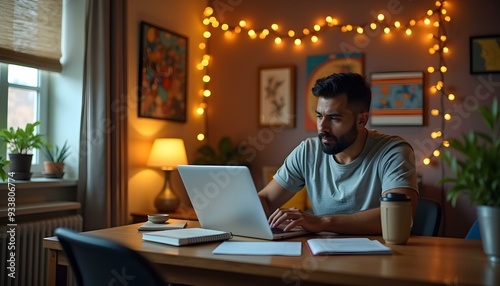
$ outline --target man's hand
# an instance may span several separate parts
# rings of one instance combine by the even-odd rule
[[[289,231],[295,227],[299,226],[303,228],[308,231],[316,233],[324,230],[323,222],[321,217],[316,216],[295,208],[286,209],[282,209],[278,208],[271,215],[268,220],[271,228],[279,227],[282,223],[286,224],[284,231]]]

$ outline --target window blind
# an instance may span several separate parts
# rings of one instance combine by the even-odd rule
[[[0,0],[0,61],[3,62],[27,66],[50,71],[61,71],[62,67],[60,63],[61,51],[62,0]]]

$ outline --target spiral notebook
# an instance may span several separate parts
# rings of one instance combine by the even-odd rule
[[[187,228],[183,229],[178,229],[158,231],[144,233],[142,239],[148,241],[166,244],[170,245],[179,246],[201,243],[208,242],[212,242],[226,240],[232,238],[232,234],[229,232],[208,229],[198,228]]]

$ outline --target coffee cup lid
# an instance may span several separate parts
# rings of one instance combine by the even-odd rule
[[[380,200],[383,201],[387,202],[388,201],[410,201],[411,199],[404,194],[396,193],[387,193],[385,197],[381,197]]]

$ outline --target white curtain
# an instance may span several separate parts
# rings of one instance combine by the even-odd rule
[[[80,143],[79,182],[78,190],[79,199],[82,204],[82,212],[84,219],[84,230],[107,228],[127,224],[127,160],[126,156],[127,140],[126,56],[126,0],[87,0],[86,39],[83,97]]]

